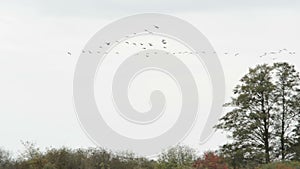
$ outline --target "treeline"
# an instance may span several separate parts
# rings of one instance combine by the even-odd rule
[[[229,169],[233,168],[227,160],[220,153],[209,151],[199,157],[195,152],[195,150],[185,146],[177,146],[169,149],[163,152],[154,160],[148,159],[150,158],[139,157],[131,153],[125,152],[114,153],[110,151],[100,148],[78,149],[61,148],[57,149],[52,148],[45,151],[41,151],[32,143],[27,142],[24,144],[26,149],[18,157],[13,157],[6,151],[0,149],[0,169]],[[300,162],[292,161],[293,162],[274,163],[255,167],[255,169],[300,169]]]
[[[193,149],[185,146],[177,146],[169,149],[160,154],[155,160],[137,156],[131,153],[125,152],[114,153],[100,148],[79,149],[73,150],[68,148],[52,149],[48,149],[45,151],[40,151],[34,144],[26,142],[25,144],[25,151],[21,153],[18,157],[12,158],[9,153],[3,150],[0,150],[0,169],[205,169],[209,168],[216,169],[227,169],[227,166],[224,160],[214,152],[208,152],[199,158]]]
[[[219,124],[215,127],[226,132],[231,141],[221,147],[220,151],[231,167],[235,169],[239,168],[243,169],[250,168],[254,168],[261,164],[267,164],[272,162],[300,161],[300,77],[294,66],[287,63],[275,63],[271,65],[264,64],[258,65],[254,68],[250,68],[248,73],[242,78],[234,90],[234,94],[230,102],[224,105],[229,109],[225,116],[221,118]]]

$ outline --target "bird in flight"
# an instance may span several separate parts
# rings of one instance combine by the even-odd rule
[[[153,46],[153,44],[149,43],[148,42],[149,46]]]
[[[167,44],[166,40],[163,39],[162,42],[163,44]]]
[[[291,52],[292,54],[296,54],[296,52]]]
[[[263,55],[262,55],[258,57],[262,57],[261,58],[267,55],[266,51]]]
[[[144,29],[144,31],[149,33],[152,34],[154,33],[146,29]]]
[[[153,24],[154,28],[159,29],[159,26],[155,25],[154,26]]]
[[[106,42],[106,45],[109,46],[110,44],[110,42]]]
[[[71,52],[67,52],[68,55],[72,55]]]

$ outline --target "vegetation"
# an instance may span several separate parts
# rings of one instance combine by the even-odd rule
[[[285,63],[276,63],[272,65],[259,65],[254,68],[250,68],[248,73],[241,79],[239,84],[234,88],[234,95],[230,103],[224,104],[231,109],[225,116],[221,118],[219,123],[216,128],[227,132],[232,141],[222,146],[220,150],[221,153],[232,168],[254,168],[262,164],[267,164],[273,161],[299,160],[299,142],[300,108],[299,110],[300,100],[300,79],[299,74],[292,65]]]
[[[204,152],[204,156],[196,161],[195,162],[193,166],[198,169],[228,169],[228,167],[226,163],[224,158],[217,155],[216,153],[210,151],[205,153]]]
[[[300,162],[291,161],[293,162],[288,161],[290,162],[277,162],[270,164],[263,165],[259,167],[257,168],[259,169],[300,169]]]
[[[207,169],[200,166],[211,166],[211,169],[226,169],[224,168],[220,168],[220,157],[215,153],[211,152],[207,153],[202,157],[198,158],[193,149],[185,146],[176,146],[161,153],[156,160],[152,160],[142,157],[138,157],[131,153],[114,153],[101,148],[80,149],[72,150],[67,148],[55,149],[49,149],[44,152],[40,151],[34,144],[26,142],[24,145],[26,149],[18,158],[11,158],[9,154],[5,150],[0,150],[0,169],[196,169]]]

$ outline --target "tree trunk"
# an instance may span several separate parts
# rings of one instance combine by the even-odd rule
[[[285,107],[285,93],[283,88],[282,108],[282,117],[281,121],[282,119],[281,130],[281,158],[283,162],[285,159],[285,141],[284,137],[285,133],[285,112],[286,114]]]
[[[269,147],[269,131],[268,124],[269,126],[268,121],[269,117],[268,113],[265,109],[265,104],[264,93],[262,93],[262,103],[261,107],[264,117],[263,115],[264,127],[264,141],[265,157],[265,162],[268,163],[270,162]]]
[[[270,161],[270,157],[269,152],[270,154],[269,149],[270,149],[269,146],[269,133],[267,125],[267,121],[265,118],[265,125],[264,123],[265,131],[265,135],[264,133],[265,141],[264,139],[265,143],[264,142],[265,146],[265,159],[266,163],[269,163]]]

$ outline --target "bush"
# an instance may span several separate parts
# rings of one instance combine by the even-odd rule
[[[258,169],[300,169],[300,162],[291,161],[289,162],[280,162],[268,164],[264,165],[259,167]]]
[[[197,169],[228,169],[227,165],[222,157],[213,152],[206,152],[203,157],[198,159],[194,164],[194,167]]]
[[[158,164],[157,168],[160,169],[188,169],[192,168],[192,164],[193,164],[196,158],[196,155],[194,150],[186,146],[176,146],[165,151],[160,155],[158,160]]]
[[[0,169],[12,168],[12,160],[9,153],[7,151],[0,149]]]

